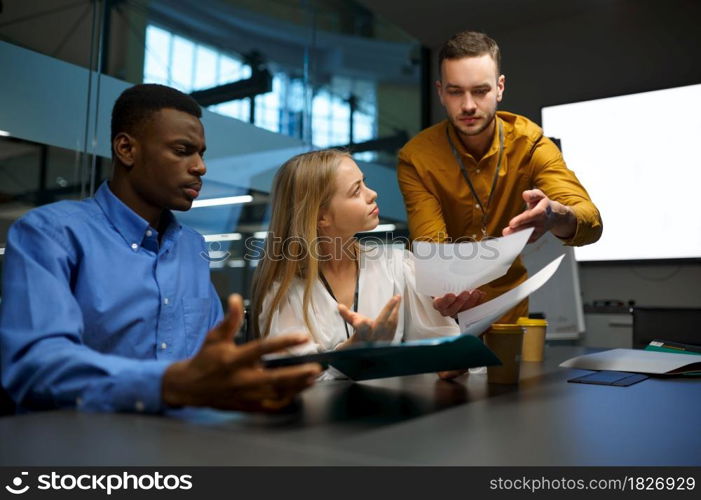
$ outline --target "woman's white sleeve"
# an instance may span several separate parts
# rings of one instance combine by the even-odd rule
[[[415,262],[413,254],[405,250],[402,265],[405,281],[404,299],[405,303],[405,340],[409,340],[430,337],[454,336],[460,334],[458,325],[453,318],[443,316],[433,307],[432,298],[417,291],[415,276]]]
[[[304,321],[301,304],[295,304],[298,302],[290,291],[283,297],[275,310],[271,312],[270,307],[274,295],[277,291],[277,286],[274,286],[264,299],[259,318],[259,324],[262,329],[269,314],[272,313],[269,333],[268,337],[273,337],[293,333],[307,333],[310,342],[286,350],[291,354],[298,355],[316,353],[321,351],[320,346],[315,342]]]

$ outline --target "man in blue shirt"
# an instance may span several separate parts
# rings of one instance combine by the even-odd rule
[[[311,385],[321,370],[316,364],[274,369],[262,368],[260,356],[306,342],[306,335],[293,335],[236,346],[232,340],[240,325],[243,311],[240,295],[229,296],[226,317],[210,280],[203,236],[178,224],[170,210],[188,210],[198,195],[206,169],[202,156],[206,148],[200,108],[191,97],[162,85],[138,85],[126,90],[116,101],[112,115],[113,174],[109,183],[104,183],[90,200],[60,202],[36,208],[14,223],[9,232],[5,255],[2,302],[0,314],[0,361],[2,384],[21,410],[73,407],[91,411],[124,411],[159,412],[173,406],[206,406],[235,410],[272,411],[287,405],[299,391]]]

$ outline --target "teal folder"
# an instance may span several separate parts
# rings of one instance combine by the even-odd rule
[[[297,356],[269,356],[264,359],[264,364],[269,367],[287,366],[310,362],[316,362],[325,366],[331,366],[353,380],[363,380],[442,371],[464,369],[481,366],[499,365],[502,361],[474,335],[464,334],[459,336],[425,339],[405,342],[400,344],[378,343],[363,343],[341,350]]]
[[[686,344],[663,340],[655,339],[648,344],[644,350],[663,352],[679,353],[701,355],[701,346],[696,345]]]
[[[655,339],[648,344],[645,348],[645,350],[652,351],[701,355],[701,346],[674,342],[657,339]],[[701,371],[697,371],[693,372],[686,372],[682,375],[689,376],[701,376]]]

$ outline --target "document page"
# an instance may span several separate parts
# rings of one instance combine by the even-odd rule
[[[515,288],[487,302],[457,314],[461,333],[477,335],[485,330],[498,318],[542,286],[554,275],[563,259],[564,254],[547,264],[543,269]]]
[[[498,238],[490,238],[475,242],[455,243],[437,243],[418,241],[413,242],[413,252],[415,260],[417,290],[421,293],[436,297],[451,293],[458,294],[478,287],[502,276],[506,273],[515,259],[522,251],[533,231],[533,227],[510,235]]]

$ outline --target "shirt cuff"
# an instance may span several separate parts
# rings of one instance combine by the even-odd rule
[[[572,212],[576,221],[576,229],[573,235],[569,238],[562,238],[556,235],[555,235],[564,245],[569,246],[579,246],[583,243],[580,242],[584,239],[586,230],[584,228],[585,224],[582,223],[582,218],[576,206],[570,206],[568,207]]]
[[[131,369],[125,370],[89,387],[76,402],[77,409],[83,411],[116,412],[157,413],[164,411],[165,407],[162,398],[162,380],[165,370],[174,361],[170,360],[157,361],[153,360],[134,360]]]

